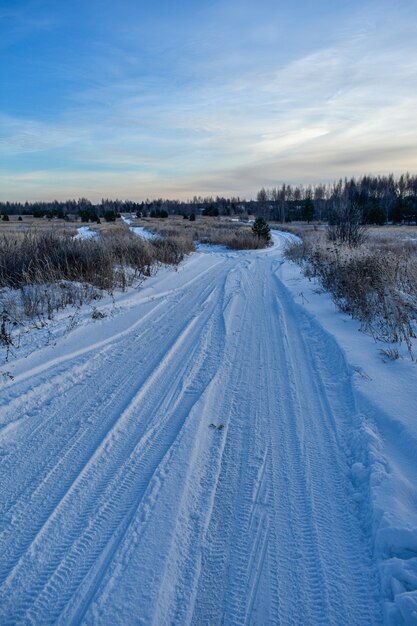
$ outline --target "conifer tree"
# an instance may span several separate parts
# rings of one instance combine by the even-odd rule
[[[269,225],[263,217],[257,217],[252,227],[253,233],[259,237],[264,239],[267,241],[271,241],[271,234]]]

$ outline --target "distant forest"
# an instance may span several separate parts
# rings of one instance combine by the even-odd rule
[[[255,200],[243,200],[239,198],[207,197],[196,197],[188,201],[160,199],[140,202],[104,199],[97,205],[84,198],[77,200],[42,202],[0,202],[0,213],[6,221],[9,215],[31,215],[38,217],[71,219],[80,219],[85,222],[98,221],[102,218],[111,221],[122,213],[131,213],[140,217],[158,217],[163,218],[169,215],[182,215],[186,218],[197,215],[243,217],[250,215],[261,216],[268,220],[287,222],[300,220],[307,221],[328,221],[334,212],[346,207],[353,206],[361,212],[363,223],[373,224],[396,223],[417,223],[417,176],[408,173],[398,177],[390,176],[364,176],[360,178],[343,179],[331,184],[322,184],[306,186],[285,184],[268,189],[260,189]]]

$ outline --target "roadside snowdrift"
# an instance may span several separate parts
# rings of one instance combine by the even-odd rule
[[[376,343],[371,337],[360,331],[359,323],[337,310],[329,295],[324,292],[316,281],[305,278],[295,264],[285,261],[280,268],[280,277],[292,294],[295,300],[318,321],[325,331],[335,338],[346,358],[355,390],[355,402],[363,418],[368,440],[368,465],[355,467],[353,481],[369,493],[370,509],[370,525],[374,540],[374,550],[380,566],[382,591],[385,601],[386,623],[396,625],[417,623],[417,363],[411,361],[406,349],[402,349],[402,359],[392,361],[382,351],[386,346],[382,343]]]

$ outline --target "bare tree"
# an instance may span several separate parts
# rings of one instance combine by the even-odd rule
[[[346,244],[354,248],[364,242],[366,238],[366,227],[363,223],[363,219],[362,210],[356,202],[343,199],[334,208],[330,215],[327,235],[329,240],[333,242]]]

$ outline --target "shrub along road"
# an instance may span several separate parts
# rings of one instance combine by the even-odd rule
[[[178,272],[165,271],[150,280],[131,307],[118,317],[99,321],[91,328],[77,330],[54,348],[47,348],[16,365],[15,379],[2,389],[0,498],[1,520],[0,620],[2,624],[263,624],[381,624],[382,608],[378,568],[373,556],[373,538],[366,522],[370,504],[353,483],[351,470],[366,465],[366,441],[357,440],[361,425],[345,360],[335,341],[294,301],[279,278],[281,253],[278,245],[269,250],[246,252],[199,252],[185,261]]]

